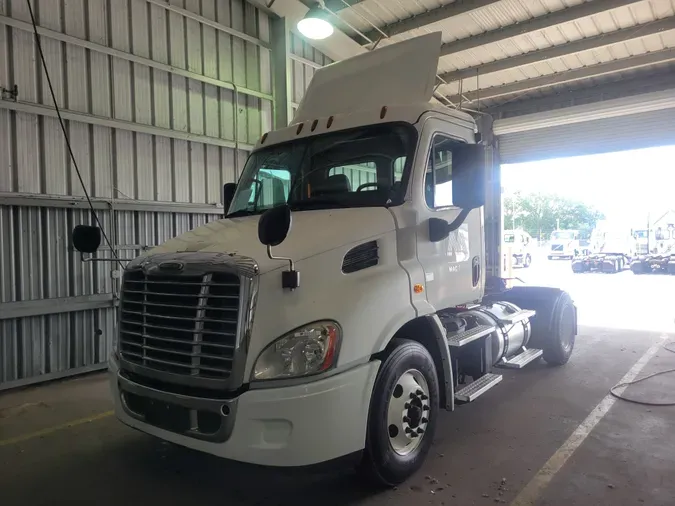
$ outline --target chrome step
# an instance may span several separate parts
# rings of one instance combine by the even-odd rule
[[[536,315],[536,311],[527,309],[523,309],[510,315],[505,318],[498,320],[503,325],[508,325],[518,323],[532,317]]]
[[[496,326],[484,325],[480,325],[465,331],[459,332],[446,338],[449,347],[460,347],[485,336],[490,334],[496,330]]]
[[[489,373],[479,378],[455,393],[455,400],[461,402],[471,402],[497,384],[502,381],[502,375]]]
[[[543,352],[541,349],[536,349],[532,348],[530,349],[526,349],[519,354],[509,359],[502,359],[497,365],[497,367],[505,368],[520,369],[526,365],[537,359],[542,356]]]

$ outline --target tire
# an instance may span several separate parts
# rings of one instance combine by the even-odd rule
[[[543,358],[548,364],[558,366],[567,363],[571,355],[574,348],[575,338],[576,317],[575,310],[571,297],[566,292],[562,292],[557,302],[553,314],[551,333],[546,340],[543,347]]]
[[[528,268],[531,264],[531,257],[528,253],[525,257],[523,265],[524,268]]]
[[[384,359],[375,382],[370,404],[365,450],[362,461],[358,468],[359,474],[375,485],[390,487],[402,483],[421,467],[429,451],[432,444],[439,412],[439,383],[433,359],[427,349],[417,342],[398,338],[392,344]],[[409,429],[416,432],[421,429],[421,433],[416,439],[406,435]],[[401,412],[401,418],[399,422],[396,405],[405,402]],[[426,388],[427,392],[426,397],[417,395]],[[412,405],[411,409],[405,410],[405,406]],[[395,424],[390,423],[393,419],[397,420]]]

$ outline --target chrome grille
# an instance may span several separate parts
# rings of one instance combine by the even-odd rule
[[[224,272],[191,275],[171,274],[157,272],[147,273],[140,269],[126,272],[124,276],[121,306],[119,349],[124,360],[144,367],[175,374],[218,379],[227,379],[232,371],[236,344],[239,315],[240,279],[236,274]]]

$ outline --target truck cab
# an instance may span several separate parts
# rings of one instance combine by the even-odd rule
[[[506,254],[511,260],[511,265],[526,268],[530,266],[532,261],[533,245],[532,237],[526,231],[519,229],[513,230],[505,230],[503,234],[503,243]]]
[[[170,240],[128,263],[123,274],[119,327],[108,366],[116,416],[125,424],[162,439],[235,461],[282,467],[307,466],[348,459],[377,483],[391,485],[402,482],[420,467],[431,446],[440,411],[473,402],[503,379],[498,368],[520,368],[542,357],[551,364],[562,365],[571,357],[576,333],[576,309],[569,295],[555,288],[521,287],[508,289],[502,281],[486,279],[483,207],[486,195],[484,145],[478,143],[476,122],[469,114],[431,103],[441,39],[437,32],[318,69],[291,125],[261,136],[237,181],[224,186],[225,217]],[[73,244],[85,255],[96,251],[96,232],[85,227],[73,232]]]
[[[580,253],[580,235],[578,230],[556,230],[551,233],[549,246],[548,257],[549,260],[556,259],[571,259]]]

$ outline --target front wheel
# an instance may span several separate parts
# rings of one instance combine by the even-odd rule
[[[525,257],[523,266],[524,268],[528,268],[531,264],[531,262],[532,260],[530,255],[528,253]]]
[[[432,443],[439,409],[439,386],[434,362],[427,349],[417,342],[402,339],[394,341],[382,364],[376,380],[371,399],[364,456],[359,470],[378,485],[393,486],[403,482],[421,467]]]
[[[546,362],[552,365],[562,365],[568,362],[574,348],[576,333],[576,319],[575,308],[572,299],[566,292],[562,292],[557,302],[552,315],[552,326],[550,335],[547,338],[543,347],[543,357]]]

